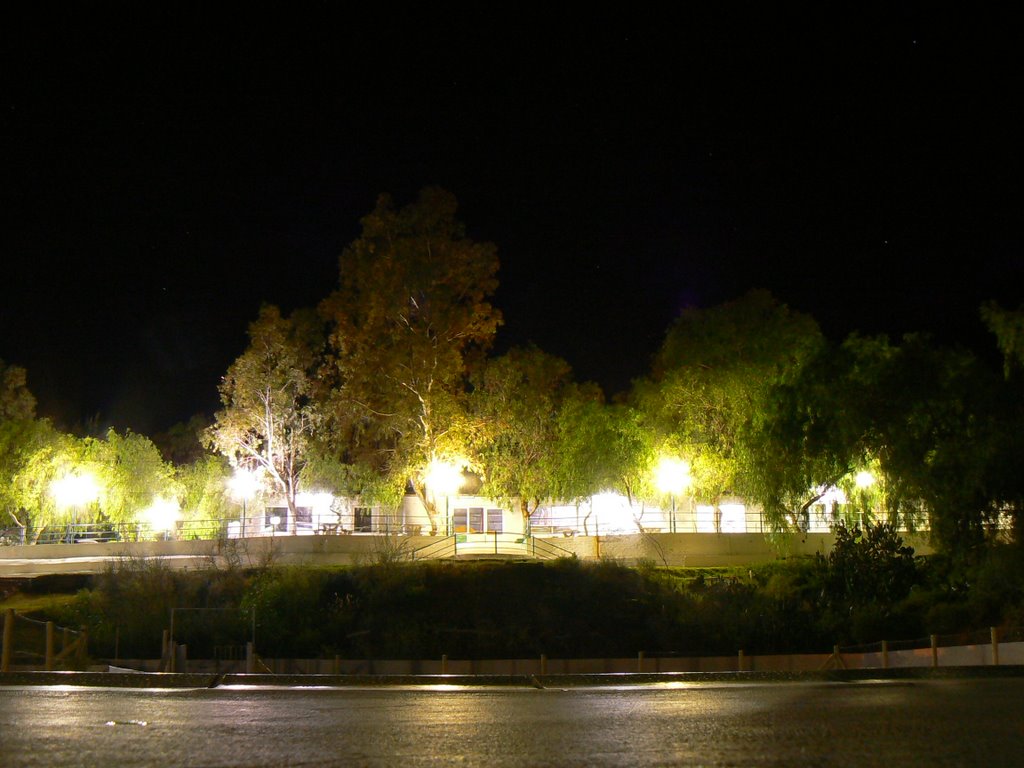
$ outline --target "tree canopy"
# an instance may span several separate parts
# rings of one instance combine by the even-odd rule
[[[220,386],[222,407],[208,433],[209,442],[236,466],[261,473],[273,488],[286,499],[293,526],[295,519],[295,498],[298,491],[298,481],[317,428],[322,421],[320,403],[314,392],[322,338],[314,315],[301,311],[286,319],[275,305],[265,305],[249,328],[250,346],[230,367]]]
[[[472,427],[465,413],[466,376],[491,344],[502,315],[488,302],[497,286],[498,257],[494,245],[469,239],[456,215],[457,203],[451,193],[429,187],[411,204],[398,210],[386,195],[380,198],[375,209],[362,220],[362,235],[344,250],[339,260],[339,288],[321,304],[321,312],[330,325],[328,364],[324,376],[333,388],[328,406],[340,452],[352,461],[368,464],[400,487],[410,480],[434,517],[432,501],[425,491],[424,473],[432,461],[464,456]]]
[[[756,290],[733,302],[706,309],[689,309],[672,325],[655,360],[651,377],[637,386],[638,403],[649,425],[691,465],[694,493],[709,500],[748,491],[751,460],[749,437],[766,415],[767,401],[774,387],[793,379],[807,360],[822,346],[824,339],[812,318],[793,311],[765,292]]]

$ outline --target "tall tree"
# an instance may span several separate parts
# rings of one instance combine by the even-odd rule
[[[19,366],[7,364],[0,358],[0,421],[21,421],[30,420],[35,417],[36,400],[27,387],[27,375],[25,369]]]
[[[824,343],[816,323],[809,317],[793,311],[764,291],[754,291],[735,301],[713,308],[688,310],[672,325],[656,358],[651,378],[638,384],[636,391],[638,404],[647,421],[691,464],[694,494],[711,501],[727,494],[745,494],[751,461],[748,438],[764,415],[767,398],[773,387],[794,378],[806,360]]]
[[[1024,368],[1024,307],[1013,310],[1005,309],[995,302],[985,302],[980,309],[981,317],[990,331],[996,338],[997,345],[1004,358],[1004,373],[1008,377]]]
[[[526,531],[531,517],[541,503],[551,498],[554,493],[559,415],[563,402],[577,392],[568,362],[532,347],[513,349],[503,356],[490,360],[473,378],[471,413],[482,423],[474,447],[475,456],[483,472],[486,491],[491,498],[519,507]]]
[[[854,477],[859,471],[870,466],[877,479],[871,512],[885,522],[910,526],[929,524],[937,544],[951,552],[967,554],[985,542],[1005,502],[1014,499],[1013,484],[1001,486],[1001,480],[1020,471],[1009,471],[1007,445],[1017,444],[1006,429],[1007,413],[997,377],[972,355],[962,350],[945,348],[920,335],[910,335],[896,345],[883,338],[850,337],[841,346],[823,352],[803,368],[798,379],[776,389],[758,437],[752,494],[776,521],[795,521],[832,485],[843,488],[855,502]]]
[[[110,429],[104,439],[91,437],[81,438],[56,432],[46,421],[38,422],[31,440],[22,442],[21,457],[5,496],[9,504],[9,513],[16,523],[37,537],[48,528],[72,522],[132,524],[139,521],[140,514],[158,498],[174,499],[178,491],[171,466],[163,461],[157,449],[148,438],[131,432],[121,435]],[[70,477],[87,480],[92,492],[78,499],[59,499],[58,484]]]
[[[285,498],[289,510],[293,532],[296,524],[295,498],[298,491],[299,477],[309,450],[314,431],[321,420],[321,410],[314,391],[322,339],[313,313],[300,311],[285,319],[275,305],[265,305],[249,328],[250,347],[230,366],[220,386],[222,407],[207,433],[210,445],[228,458],[232,465],[264,473],[273,488]]]
[[[437,532],[437,511],[425,485],[426,469],[433,461],[451,459],[464,453],[472,425],[465,415],[464,400],[467,372],[491,344],[501,315],[488,301],[497,286],[498,261],[494,245],[470,240],[456,217],[457,202],[449,192],[429,187],[410,205],[397,210],[388,196],[379,198],[376,208],[362,220],[362,235],[341,253],[339,288],[320,305],[331,325],[329,375],[335,388],[330,410],[336,437],[349,460],[370,465],[401,489],[410,481],[429,512],[432,532]]]
[[[105,521],[128,524],[138,522],[140,513],[158,499],[174,500],[179,493],[172,465],[164,461],[159,451],[149,438],[129,431],[122,435],[111,429],[104,440],[86,438],[83,442],[82,466],[94,472],[99,485],[98,507]]]

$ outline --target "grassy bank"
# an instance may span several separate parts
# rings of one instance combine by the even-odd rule
[[[652,655],[729,655],[741,648],[752,654],[820,652],[834,645],[945,634],[992,625],[1024,625],[1024,558],[1016,548],[995,548],[969,566],[936,558],[916,559],[896,542],[889,549],[863,539],[848,542],[827,558],[790,559],[751,569],[689,569],[566,560],[545,563],[445,562],[324,569],[294,567],[173,572],[152,561],[128,562],[100,576],[4,583],[2,606],[67,626],[89,628],[91,654],[100,657],[151,658],[159,655],[162,631],[175,622],[175,639],[188,644],[192,657],[214,656],[217,646],[239,646],[255,634],[261,654],[278,657],[436,658],[445,653],[453,658],[628,657],[642,651]]]

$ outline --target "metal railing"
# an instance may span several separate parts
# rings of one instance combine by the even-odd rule
[[[457,544],[455,536],[448,536],[443,538],[422,547],[417,548],[410,553],[410,559],[415,560],[444,559],[453,558],[457,555]]]
[[[461,556],[502,556],[525,557],[540,559],[555,559],[576,557],[574,553],[545,539],[513,533],[488,532],[475,534],[457,534],[448,536],[419,548],[410,553],[410,560],[451,559]]]

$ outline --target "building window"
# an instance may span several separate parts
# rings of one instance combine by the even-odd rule
[[[354,515],[354,531],[367,533],[372,532],[372,510],[368,507],[355,507],[353,511]]]
[[[279,532],[287,531],[288,517],[288,507],[266,507],[264,525],[267,529],[272,529]]]
[[[503,532],[503,510],[499,509],[488,509],[486,512],[486,528],[487,532],[499,533]]]

